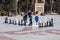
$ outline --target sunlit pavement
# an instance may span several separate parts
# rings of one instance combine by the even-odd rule
[[[23,29],[21,27],[23,26],[19,26],[6,24],[3,23],[3,19],[6,17],[0,17],[0,40],[60,40],[60,16],[58,15],[54,15],[52,16],[48,16],[49,18],[52,17],[54,18],[54,26],[52,27],[48,27],[43,29],[43,28],[38,29],[40,30],[32,30],[32,28],[28,27],[28,29],[26,29],[27,27]],[[22,29],[22,30],[21,31],[21,29]]]

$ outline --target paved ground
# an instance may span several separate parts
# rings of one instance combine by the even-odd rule
[[[2,17],[0,15],[0,40],[60,40],[60,16],[58,15],[51,15],[47,16],[44,16],[49,18],[53,17],[54,19],[54,26],[53,27],[49,27],[42,29],[44,28],[40,28],[37,30],[32,30],[32,28],[30,27],[19,26],[10,24],[5,24],[4,25],[3,20],[5,17],[6,16]],[[39,31],[38,32],[38,30],[39,30]]]

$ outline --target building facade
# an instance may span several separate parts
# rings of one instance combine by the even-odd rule
[[[45,0],[36,0],[35,3],[35,13],[37,10],[38,14],[39,16],[41,13],[45,13],[44,12]]]

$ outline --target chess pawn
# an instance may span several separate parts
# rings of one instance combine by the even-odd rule
[[[38,23],[40,29],[41,26],[41,23]]]
[[[47,27],[47,26],[46,22],[44,26]]]
[[[20,25],[20,20],[18,20],[18,25]]]
[[[12,24],[14,24],[14,20],[12,20]]]
[[[53,18],[51,18],[51,21],[53,27]]]
[[[5,21],[4,23],[8,23],[8,18],[6,16]]]
[[[42,26],[43,28],[43,24],[42,22]]]
[[[17,25],[17,24],[16,20],[14,24]]]
[[[9,19],[9,24],[11,24],[11,19]]]
[[[48,26],[48,22],[47,20],[47,25],[46,25],[48,28],[49,24]]]
[[[21,20],[21,27],[23,24],[23,20]]]

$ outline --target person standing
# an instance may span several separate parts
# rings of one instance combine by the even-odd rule
[[[29,24],[30,27],[32,24],[32,14],[30,9],[28,13],[30,23]]]
[[[38,13],[37,11],[35,17],[36,25],[37,25],[39,20]]]
[[[25,14],[23,18],[24,22],[24,26],[26,26],[27,20],[27,14]]]

